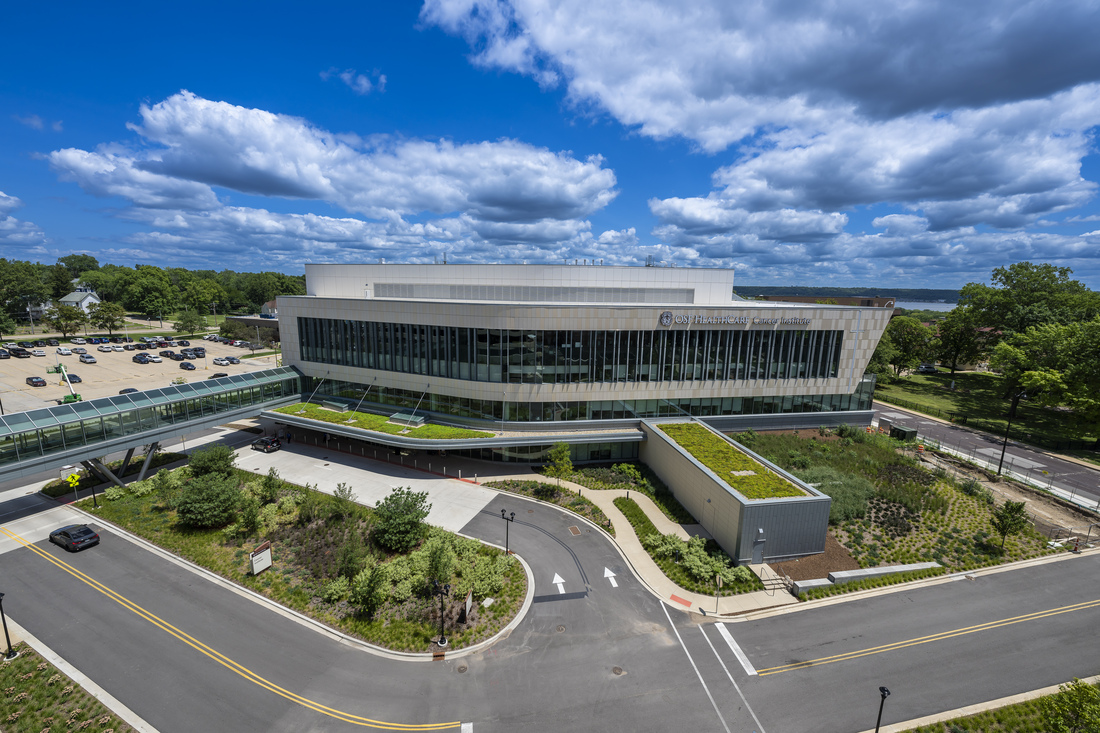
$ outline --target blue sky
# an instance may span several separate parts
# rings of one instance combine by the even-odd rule
[[[88,252],[103,262],[300,273],[305,262],[373,261],[552,262],[580,259],[639,265],[648,257],[675,266],[734,267],[742,284],[947,287],[988,279],[991,268],[1026,259],[1067,266],[1093,288],[1100,288],[1097,126],[1100,122],[1100,15],[1091,2],[972,4],[875,0],[663,3],[652,0],[428,0],[418,3],[337,4],[320,8],[274,3],[112,4],[106,11],[75,3],[23,4],[6,9],[0,58],[0,257],[50,262],[70,252]]]

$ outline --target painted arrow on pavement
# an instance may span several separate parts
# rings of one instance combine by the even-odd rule
[[[552,582],[557,586],[559,594],[564,594],[564,580],[556,572]]]
[[[608,579],[613,587],[617,588],[617,582],[615,579],[615,575],[610,569],[605,567],[604,572],[604,577]]]

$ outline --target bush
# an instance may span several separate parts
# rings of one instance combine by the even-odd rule
[[[129,485],[128,490],[135,497],[142,498],[153,492],[155,488],[153,481],[147,479],[147,480],[135,482]]]
[[[337,519],[342,519],[352,515],[355,510],[355,501],[357,496],[349,486],[345,483],[341,483],[337,485],[334,494],[334,500],[332,504],[332,516]]]
[[[434,531],[429,537],[421,551],[426,555],[426,575],[429,579],[445,583],[453,574],[457,560],[457,556],[448,538]]]
[[[869,500],[875,493],[875,486],[868,480],[858,475],[843,473],[824,465],[796,472],[797,477],[813,486],[819,491],[831,497],[832,501],[830,508],[829,523],[835,525],[851,519],[860,519],[865,516]]]
[[[182,525],[199,529],[224,527],[232,521],[240,501],[241,494],[235,477],[227,477],[214,473],[210,473],[191,480],[180,496],[177,507],[177,518]]]
[[[124,489],[118,486],[112,486],[104,491],[104,498],[109,501],[116,501],[125,497],[126,493]]]
[[[374,510],[376,521],[375,530],[373,535],[378,544],[394,552],[406,552],[416,545],[424,533],[422,522],[430,512],[431,504],[427,503],[428,492],[416,492],[408,487],[397,487],[392,490],[391,494],[380,502]]]
[[[260,483],[257,497],[262,504],[270,504],[276,502],[278,498],[278,492],[282,487],[283,483],[274,467],[271,467],[267,475],[263,477]]]
[[[191,456],[188,463],[192,477],[197,478],[212,474],[227,477],[233,475],[235,453],[227,446],[219,444],[214,444],[207,447],[194,451]]]
[[[367,553],[361,534],[355,526],[345,540],[340,549],[337,561],[337,571],[338,575],[350,581],[356,577],[364,568],[367,560]]]
[[[321,596],[322,600],[330,604],[339,602],[345,598],[348,594],[350,589],[350,583],[346,577],[341,576],[323,585]]]
[[[357,574],[350,585],[349,600],[352,605],[357,607],[360,613],[368,617],[373,617],[378,608],[387,600],[390,585],[388,571],[388,567],[371,559],[367,566]]]

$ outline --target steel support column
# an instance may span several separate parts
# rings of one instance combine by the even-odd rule
[[[154,442],[145,447],[146,455],[141,469],[138,475],[138,481],[141,481],[145,479],[146,473],[153,457],[160,447],[159,442]]]

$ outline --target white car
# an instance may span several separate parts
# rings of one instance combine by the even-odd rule
[[[213,364],[217,366],[228,366],[230,362],[224,357],[218,357],[213,360]]]
[[[44,357],[47,355],[43,349],[33,349],[31,352],[33,356],[40,357]]]
[[[161,363],[163,360],[159,355],[155,354],[148,354],[148,361],[152,363]]]
[[[123,345],[119,344],[115,344],[111,346],[111,350],[117,352],[122,352],[125,350],[124,349]]]
[[[97,363],[96,359],[93,355],[89,354],[83,354],[79,356],[79,362],[87,364],[93,364]]]
[[[72,344],[77,345],[82,345],[86,344],[86,340],[82,338],[77,337],[70,340]]]
[[[100,344],[97,348],[98,351],[107,353],[114,352],[112,346],[108,344]]]
[[[15,342],[7,342],[3,344],[3,348],[8,349],[14,348],[18,348],[18,344]]]
[[[72,355],[72,351],[66,347],[57,347],[56,352],[59,355]]]

